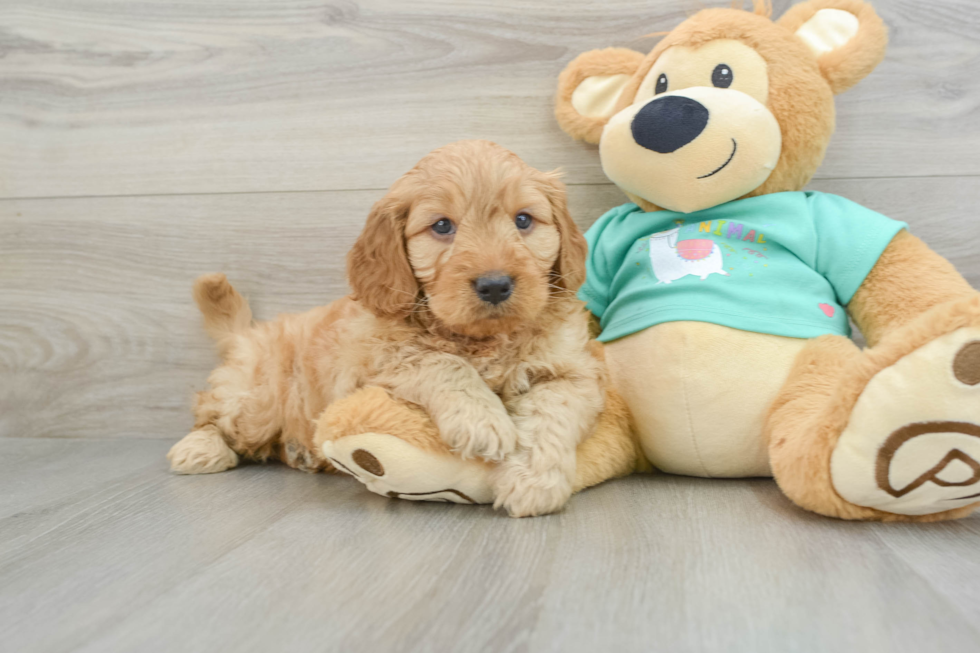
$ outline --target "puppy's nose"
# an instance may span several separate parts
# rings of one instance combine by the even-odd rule
[[[497,305],[507,300],[512,294],[514,282],[510,276],[497,273],[492,273],[479,277],[473,283],[475,291],[481,300],[493,305]]]
[[[660,153],[671,153],[693,141],[704,131],[709,119],[709,111],[704,105],[692,99],[681,96],[667,96],[648,103],[634,116],[631,126],[633,138],[637,144],[647,149]]]

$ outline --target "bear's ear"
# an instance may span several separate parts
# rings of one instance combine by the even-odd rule
[[[622,48],[608,48],[583,53],[570,62],[559,77],[555,114],[561,128],[573,138],[595,144],[599,142],[604,126],[614,113],[622,92],[645,57],[637,51]]]
[[[817,58],[821,72],[835,94],[844,92],[866,77],[884,58],[888,40],[887,27],[871,6],[862,0],[809,0],[791,7],[779,20],[778,24],[788,29],[804,42]]]

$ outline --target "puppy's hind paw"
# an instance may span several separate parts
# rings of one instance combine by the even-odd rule
[[[171,448],[167,456],[171,464],[171,471],[178,474],[201,474],[221,472],[237,466],[239,461],[238,455],[228,446],[219,434],[209,429],[202,429],[191,432]]]

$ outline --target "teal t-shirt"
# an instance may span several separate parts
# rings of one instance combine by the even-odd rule
[[[610,210],[588,230],[587,279],[579,294],[602,324],[602,342],[611,341],[663,322],[680,321],[709,322],[748,331],[803,338],[828,334],[851,335],[846,307],[893,237],[906,226],[839,196],[810,191],[776,193],[731,202],[690,214],[663,211],[645,213],[632,202]]]

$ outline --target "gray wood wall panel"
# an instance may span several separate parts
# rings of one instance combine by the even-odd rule
[[[722,0],[576,0],[557,4],[541,1],[460,2],[380,0],[326,4],[292,0],[208,0],[186,4],[154,0],[5,0],[0,13],[0,197],[29,197],[383,188],[428,150],[458,138],[488,138],[520,151],[534,166],[565,166],[573,183],[604,182],[593,148],[573,142],[561,133],[552,116],[551,101],[558,73],[569,60],[584,50],[615,45],[647,49],[655,42],[643,35],[669,29],[701,7],[729,5]],[[819,176],[829,178],[979,175],[980,103],[980,5],[970,0],[879,0],[876,5],[893,32],[888,58],[868,80],[839,99],[839,133]],[[777,16],[791,3],[776,1]]]
[[[698,8],[727,3],[678,0],[539,2],[348,2],[332,4],[216,0],[179,4],[147,0],[6,0],[0,11],[0,436],[177,438],[187,426],[187,406],[215,360],[188,293],[195,275],[224,270],[251,299],[260,318],[305,309],[344,295],[343,259],[373,201],[426,151],[456,138],[494,138],[542,169],[565,168],[573,211],[583,228],[624,198],[603,178],[595,147],[569,142],[550,116],[555,75],[572,56],[588,48],[612,45],[651,47],[644,34],[670,27]],[[976,218],[980,128],[977,111],[980,11],[972,1],[948,0],[927,5],[909,0],[882,0],[876,4],[894,34],[888,58],[869,80],[839,99],[839,133],[813,188],[839,193],[906,221],[979,285],[980,269],[972,250],[980,231]],[[777,15],[790,4],[776,1]]]
[[[193,392],[204,387],[207,374],[216,361],[189,292],[195,276],[221,270],[250,298],[258,318],[267,320],[282,312],[302,311],[345,295],[344,256],[358,234],[370,206],[384,191],[236,194],[27,200],[0,200],[0,347],[0,435],[11,437],[106,437],[179,438],[190,425],[189,408]],[[844,195],[911,225],[912,230],[955,263],[976,287],[980,287],[980,263],[976,254],[980,223],[974,215],[980,203],[980,184],[971,176],[931,179],[821,180],[813,188]],[[608,209],[625,201],[615,186],[576,185],[569,188],[571,210],[583,228]]]

